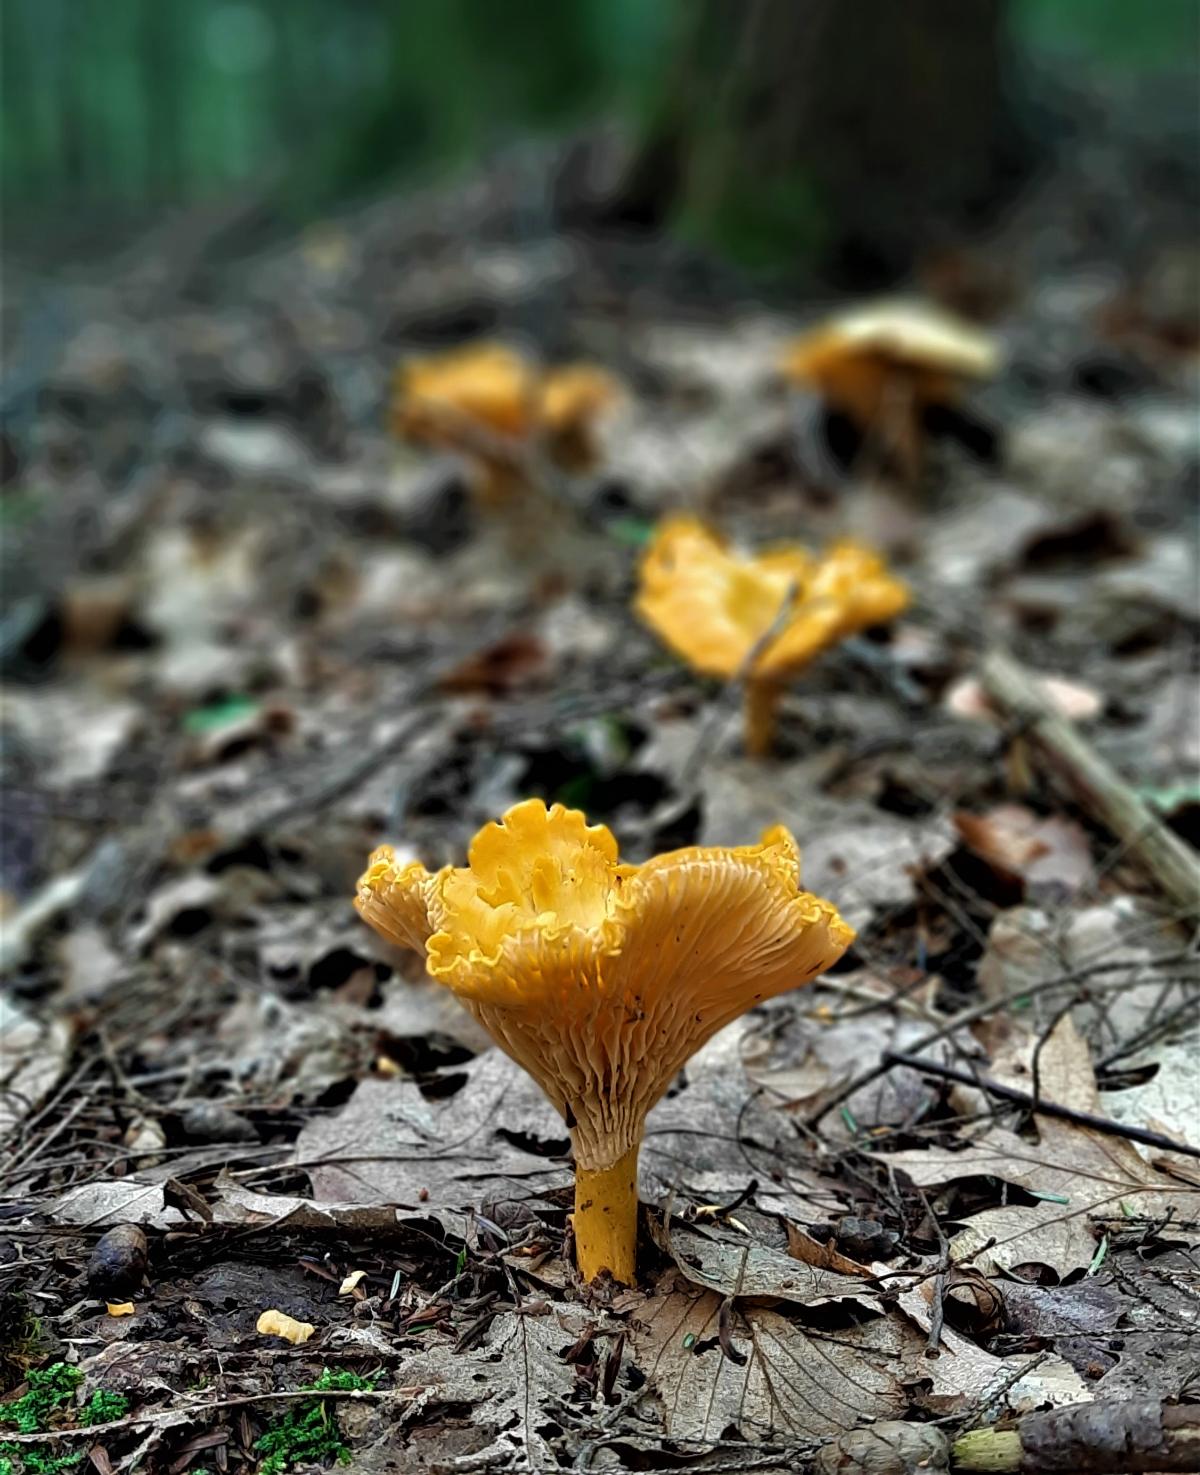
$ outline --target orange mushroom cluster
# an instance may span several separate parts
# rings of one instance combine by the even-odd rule
[[[516,351],[499,343],[485,343],[404,361],[395,372],[390,414],[393,433],[416,444],[462,450],[482,463],[488,475],[485,486],[494,501],[522,475],[522,454],[536,443],[553,463],[570,472],[586,469],[597,459],[596,428],[601,415],[620,400],[618,382],[598,367],[582,364],[543,370]]]
[[[713,1034],[762,1000],[806,983],[840,959],[855,935],[830,903],[801,890],[799,850],[782,826],[766,832],[760,844],[732,849],[695,847],[664,854],[640,865],[621,863],[615,838],[605,826],[589,826],[582,813],[528,799],[482,829],[470,845],[467,867],[427,871],[421,863],[399,864],[388,846],[376,851],[358,885],[357,906],[364,919],[386,939],[424,952],[430,977],[450,988],[499,1045],[535,1079],[568,1124],[576,1162],[575,1234],[579,1267],[588,1280],[605,1270],[632,1284],[635,1265],[638,1154],[646,1115],[687,1059]]]
[[[753,555],[741,555],[695,518],[677,517],[662,523],[642,562],[637,610],[658,635],[696,670],[725,679],[741,678],[746,688],[746,748],[755,756],[770,751],[775,713],[785,681],[811,663],[825,649],[852,634],[893,618],[910,603],[907,587],[889,573],[880,555],[851,541],[840,541],[819,557],[795,544]]]

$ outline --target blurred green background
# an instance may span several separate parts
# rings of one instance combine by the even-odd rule
[[[557,131],[607,115],[647,128],[669,80],[673,61],[697,0],[292,0],[3,0],[3,189],[11,223],[47,212],[136,213],[216,197],[248,182],[266,189],[282,214],[302,218],[345,198],[462,164],[522,133]],[[1181,63],[1196,45],[1198,0],[1010,0],[1005,23],[1018,48],[1050,68],[1147,69]]]

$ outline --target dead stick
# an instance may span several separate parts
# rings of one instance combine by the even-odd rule
[[[1037,1114],[1064,1120],[1104,1135],[1115,1136],[1186,1156],[1200,1158],[1200,1149],[1158,1133],[1053,1102],[978,1074],[902,1052],[887,1051],[884,1058],[889,1065],[906,1067],[921,1073],[979,1088],[991,1095],[1027,1107]]]
[[[1200,910],[1200,859],[1143,801],[1081,735],[1073,724],[1053,709],[1030,675],[1009,655],[993,650],[982,660],[981,679],[988,697],[1003,714],[1019,724],[1022,734],[1043,753],[1088,811],[1121,841],[1126,851],[1156,883],[1166,897],[1188,916]]]
[[[914,1044],[912,1053],[917,1053],[977,1021],[1012,1005],[1016,1000],[1060,988],[1072,986],[1087,978],[1130,968],[1128,960],[1104,960],[1063,974],[1055,978],[1020,984],[1005,994],[968,1007],[958,1012]],[[815,1131],[824,1117],[862,1089],[887,1073],[892,1067],[886,1055],[881,1055],[879,1062],[843,1085],[810,1116],[804,1125],[807,1129]],[[1195,954],[1187,950],[1156,960],[1162,967],[1195,961]],[[1117,987],[1126,987],[1122,981]]]
[[[1124,1401],[1077,1404],[1028,1415],[1010,1429],[980,1428],[963,1433],[953,1444],[953,1471],[991,1472],[995,1475],[1048,1475],[1052,1472],[1069,1472],[1073,1475],[1137,1475],[1152,1472],[1200,1472],[1200,1406],[1168,1406],[1150,1398]]]

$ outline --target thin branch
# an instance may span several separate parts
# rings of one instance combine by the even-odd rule
[[[889,1064],[908,1068],[924,1074],[976,1087],[992,1095],[1025,1107],[1038,1114],[1063,1120],[1104,1135],[1119,1137],[1162,1150],[1200,1159],[1200,1148],[1170,1138],[1165,1135],[1046,1100],[989,1078],[934,1061],[925,1060],[914,1054],[888,1051],[884,1057]]]
[[[1017,1000],[1059,988],[1073,986],[1083,980],[1108,973],[1128,970],[1132,966],[1128,960],[1109,961],[1078,968],[1055,978],[1023,984],[994,999],[986,1000],[957,1012],[942,1025],[913,1044],[912,1053],[917,1054],[959,1030],[1011,1005]],[[826,1115],[865,1087],[885,1075],[895,1063],[885,1052],[875,1065],[851,1080],[826,1101],[804,1124],[814,1131]],[[1190,948],[1155,960],[1159,967],[1169,967],[1182,963],[1196,961],[1196,955]]]
[[[1124,845],[1127,854],[1154,881],[1163,894],[1189,917],[1200,912],[1200,859],[1092,747],[1069,720],[1053,709],[1028,672],[1006,653],[994,651],[986,656],[981,667],[981,681],[990,700],[1007,716],[1065,782],[1080,803]]]

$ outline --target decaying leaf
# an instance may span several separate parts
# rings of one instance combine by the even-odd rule
[[[698,1226],[673,1223],[655,1226],[656,1238],[687,1280],[696,1286],[727,1296],[767,1298],[798,1305],[814,1306],[851,1299],[878,1309],[878,1297],[859,1276],[807,1263],[783,1251],[762,1244],[747,1235],[703,1229]]]
[[[551,1470],[556,1462],[548,1442],[551,1430],[544,1413],[549,1407],[581,1396],[574,1365],[562,1355],[592,1329],[591,1341],[606,1352],[624,1328],[579,1305],[560,1304],[548,1315],[524,1315],[511,1311],[483,1317],[462,1346],[445,1343],[422,1348],[404,1362],[404,1383],[422,1390],[409,1416],[414,1419],[426,1406],[435,1409],[457,1404],[468,1408],[482,1448],[473,1450],[473,1469]]]
[[[65,1067],[73,1032],[67,1019],[59,1018],[42,1024],[27,1014],[8,996],[0,994],[0,1143],[9,1136],[32,1111],[39,1107],[58,1081]]]
[[[297,1161],[306,1163],[318,1199],[365,1206],[392,1205],[437,1214],[458,1232],[465,1232],[465,1214],[486,1202],[510,1201],[545,1205],[547,1192],[571,1183],[567,1130],[547,1099],[517,1065],[493,1048],[461,1068],[447,1073],[444,1093],[430,1100],[413,1080],[364,1080],[339,1114],[314,1117],[297,1139]]]
[[[1032,1358],[997,1358],[950,1332],[941,1358],[925,1357],[926,1337],[899,1317],[856,1318],[850,1325],[832,1329],[801,1325],[780,1311],[757,1303],[736,1303],[722,1325],[723,1296],[681,1283],[677,1273],[670,1273],[635,1314],[633,1341],[635,1354],[650,1379],[664,1435],[679,1442],[738,1437],[753,1442],[769,1438],[811,1439],[835,1433],[863,1420],[894,1417],[918,1387],[923,1405],[942,1414],[972,1405],[1012,1378],[1014,1407],[1035,1407],[1046,1395],[1046,1383],[1032,1383],[1023,1390],[1014,1376]],[[1083,1382],[1066,1368],[1058,1401],[1084,1396]]]
[[[1039,817],[1025,806],[1007,803],[980,815],[960,811],[953,816],[953,824],[969,848],[997,869],[1022,878],[1031,887],[1050,886],[1072,895],[1090,882],[1093,871],[1087,834],[1077,821],[1057,816]]]
[[[1066,1121],[1036,1114],[1038,1141],[1029,1141],[1004,1128],[993,1126],[959,1150],[931,1147],[877,1155],[892,1168],[901,1168],[919,1186],[929,1188],[969,1178],[990,1177],[1018,1186],[1040,1198],[1035,1204],[1009,1203],[974,1214],[951,1243],[952,1255],[990,1273],[1036,1263],[1062,1276],[1089,1267],[1098,1245],[1093,1221],[1140,1216],[1194,1220],[1200,1216],[1200,1192],[1180,1185],[1153,1168],[1131,1142]],[[1086,1044],[1069,1015],[1062,1017],[1040,1053],[1039,1087],[1046,1099],[1093,1114],[1103,1114]],[[991,1067],[997,1080],[1030,1089],[1033,1040],[1024,1040],[1021,1050]]]

